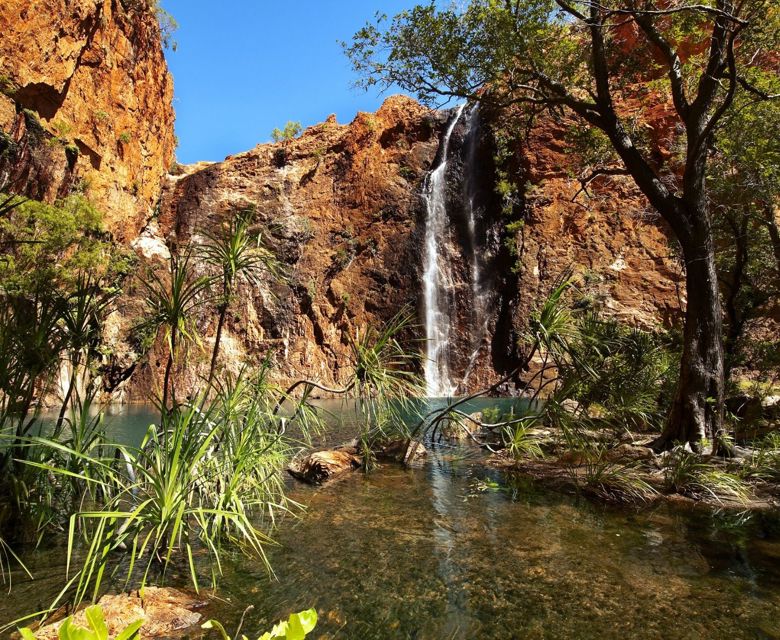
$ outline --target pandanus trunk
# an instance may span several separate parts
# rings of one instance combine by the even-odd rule
[[[219,313],[214,346],[211,360],[207,386],[210,386],[214,378],[219,353],[221,338],[223,331],[227,308],[227,303],[224,303],[219,306]]]
[[[62,425],[76,384],[78,369],[80,365],[80,355],[76,353],[71,364],[72,368],[68,386],[58,415],[56,426],[56,431],[59,431]]]

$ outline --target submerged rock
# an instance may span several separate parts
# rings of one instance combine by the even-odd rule
[[[206,603],[178,590],[170,588],[148,587],[139,592],[105,596],[99,600],[110,638],[114,638],[131,624],[140,619],[145,619],[141,631],[141,636],[147,638],[170,637],[180,637],[186,635],[199,623],[201,616],[196,610],[203,607]],[[63,620],[46,625],[35,632],[37,640],[56,640]],[[73,623],[78,626],[87,627],[85,608],[73,615]]]
[[[350,448],[319,451],[310,454],[304,458],[290,464],[288,471],[294,478],[312,484],[321,484],[338,476],[362,467],[362,459]]]
[[[420,460],[427,456],[427,451],[421,442],[415,440],[411,441],[403,439],[397,439],[383,444],[375,450],[376,457],[381,460],[386,460],[395,462],[406,463]]]

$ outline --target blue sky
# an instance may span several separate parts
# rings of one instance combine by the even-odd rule
[[[392,15],[415,4],[415,0],[222,0],[163,0],[162,4],[180,24],[174,36],[179,48],[166,53],[175,84],[176,128],[180,143],[176,157],[183,163],[205,160],[217,161],[268,140],[273,127],[283,127],[288,120],[299,121],[305,126],[320,122],[333,112],[341,123],[350,122],[358,111],[374,111],[386,97],[352,88],[355,77],[337,41],[346,40],[378,11]]]

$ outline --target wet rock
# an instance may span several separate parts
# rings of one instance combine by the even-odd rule
[[[202,616],[196,611],[207,604],[183,592],[169,588],[147,587],[140,592],[105,596],[99,601],[109,633],[109,638],[114,638],[124,629],[137,620],[145,619],[140,633],[144,638],[173,637],[181,637],[189,633],[199,622]],[[62,620],[45,626],[35,632],[37,640],[56,640]],[[85,609],[73,615],[73,622],[78,626],[87,627]]]
[[[312,484],[321,484],[336,477],[361,467],[363,460],[347,447],[342,449],[326,450],[312,453],[301,460],[293,462],[288,468],[288,472],[296,479]]]
[[[617,446],[609,450],[606,454],[607,459],[614,462],[641,461],[651,461],[655,460],[656,455],[653,450],[648,447],[639,445],[625,443]]]
[[[384,444],[375,451],[376,457],[381,460],[386,460],[396,462],[407,463],[421,460],[427,456],[427,451],[420,441],[410,441],[403,439],[397,439]]]
[[[440,430],[442,437],[453,440],[464,441],[469,440],[471,435],[475,433],[479,428],[478,422],[473,422],[469,420],[457,421],[453,420],[451,421],[445,421],[442,425]],[[472,415],[477,421],[481,421],[482,413],[478,413]]]

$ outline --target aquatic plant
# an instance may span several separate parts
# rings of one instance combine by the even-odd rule
[[[75,624],[73,616],[66,617],[58,628],[58,640],[109,640],[109,631],[105,621],[102,609],[99,605],[94,605],[85,609],[85,616],[89,627],[83,627]],[[139,636],[140,629],[144,622],[142,618],[126,626],[114,636],[114,640],[130,640]],[[19,632],[23,640],[36,640],[36,635],[30,628],[20,628]]]
[[[317,623],[318,617],[315,608],[295,613],[291,613],[287,621],[280,621],[268,632],[263,633],[257,640],[302,640],[313,631]],[[239,635],[241,626],[231,638],[222,624],[215,620],[210,620],[202,625],[202,629],[216,629],[223,640],[249,640],[246,635]]]

